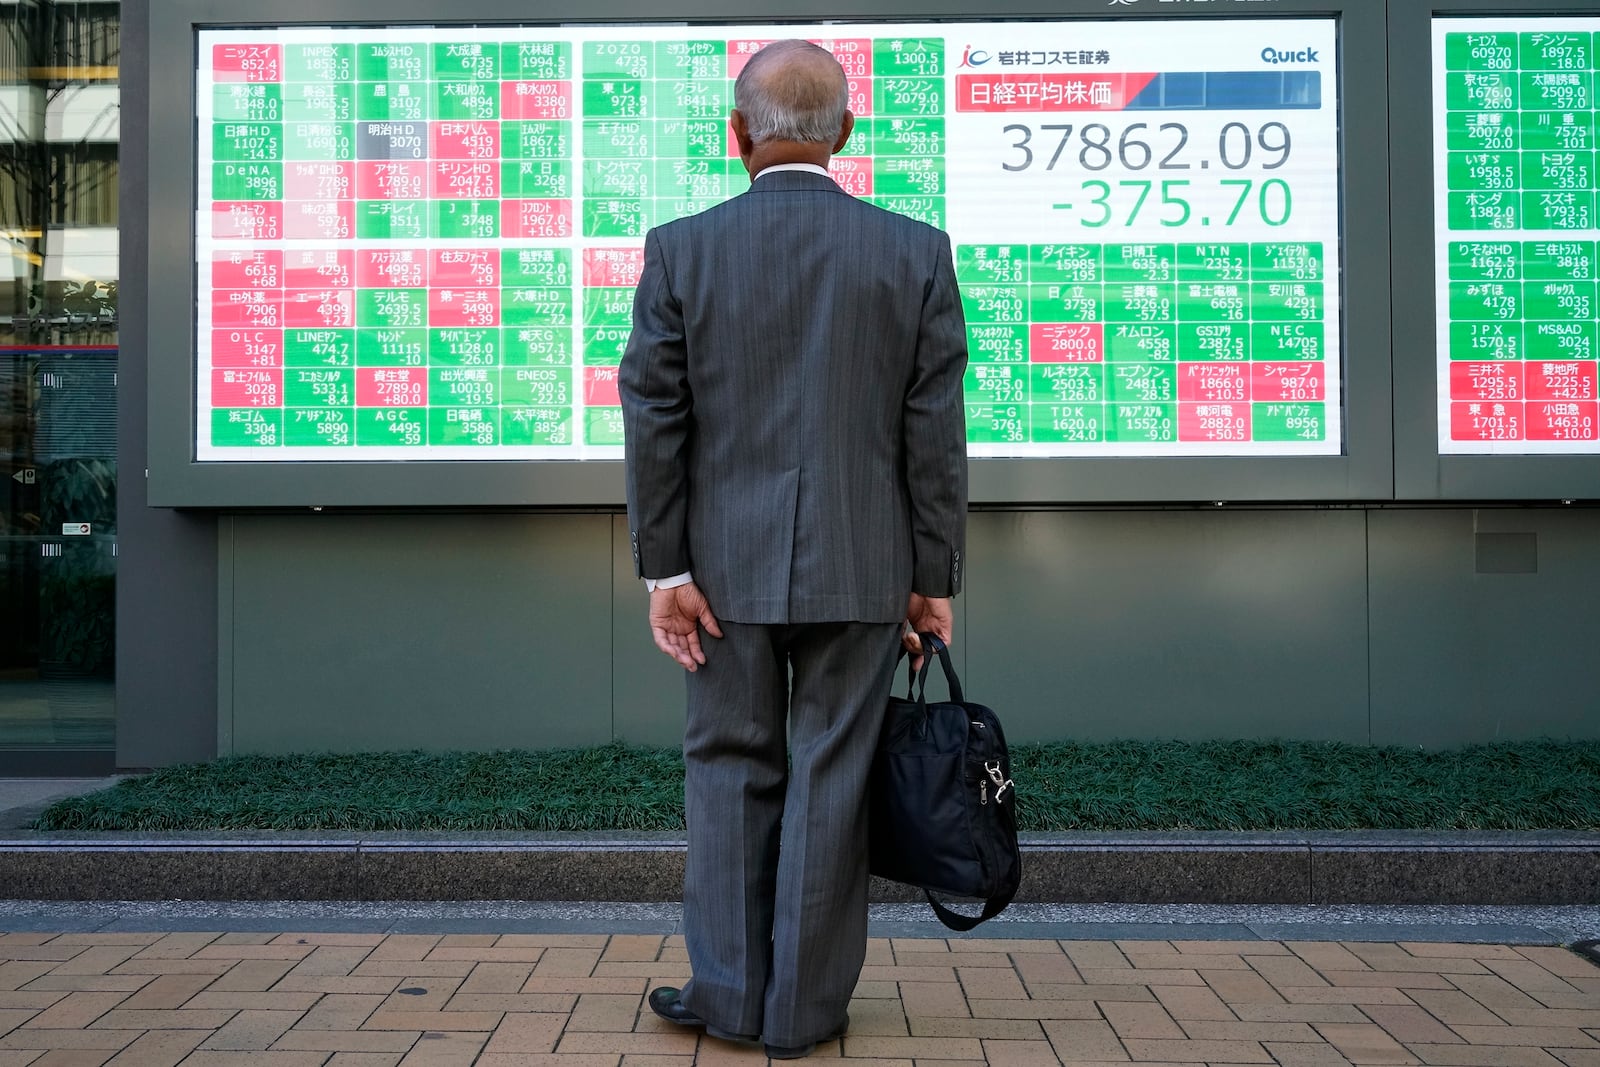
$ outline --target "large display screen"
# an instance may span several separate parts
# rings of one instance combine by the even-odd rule
[[[580,459],[621,457],[617,380],[647,228],[715,205],[749,187],[726,123],[735,75],[764,41],[798,35],[828,47],[846,69],[857,130],[831,169],[847,192],[949,230],[968,324],[967,427],[973,457],[1339,455],[1342,450],[1337,36],[1334,19],[1158,21],[218,30],[198,34],[195,458],[201,461]]]
[[[1433,23],[1433,92],[1438,435],[1440,453],[1600,453],[1597,425],[1597,336],[1600,332],[1596,255],[1600,229],[1596,200],[1596,57],[1600,18],[1545,17],[1511,18],[1436,18]]]

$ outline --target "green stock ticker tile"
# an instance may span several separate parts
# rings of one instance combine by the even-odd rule
[[[501,290],[501,323],[507,326],[534,326],[567,327],[573,324],[572,302],[569,287],[508,287]]]
[[[997,285],[1013,285],[1027,282],[1029,278],[1029,262],[1027,256],[1027,246],[973,245],[962,244],[955,248],[955,262],[958,283],[981,283]]]
[[[429,86],[430,118],[438,120],[477,120],[484,121],[497,119],[501,113],[498,84],[473,81],[436,81]]]
[[[1572,190],[1568,191],[1528,191],[1522,195],[1523,225],[1530,229],[1584,230],[1592,229],[1596,217],[1596,194],[1589,190]]]
[[[283,119],[283,86],[275,83],[247,83],[235,82],[215,84],[212,90],[213,120],[220,122],[275,122]]]
[[[1275,402],[1252,404],[1251,437],[1257,441],[1283,442],[1288,441],[1321,441],[1326,439],[1327,427],[1327,412],[1325,403]]]
[[[646,82],[640,79],[619,77],[605,80],[585,79],[582,85],[582,114],[585,119],[652,119],[654,115],[647,99]]]
[[[584,203],[583,235],[593,237],[643,237],[651,225],[652,213],[647,206],[649,202],[643,198],[616,198],[598,199],[586,197]]]
[[[574,360],[574,331],[571,327],[522,326],[506,328],[503,332],[506,366],[570,366]]]
[[[309,407],[286,406],[284,410],[284,445],[289,446],[313,446],[336,447],[348,446],[354,443],[355,408]]]
[[[574,416],[572,405],[562,406],[534,406],[502,409],[502,445],[552,446],[573,444]]]
[[[1493,361],[1520,360],[1524,356],[1523,323],[1519,320],[1514,322],[1454,322],[1450,325],[1448,345],[1451,360]]]
[[[348,367],[356,364],[356,330],[346,328],[290,328],[285,331],[283,351],[285,368],[308,367]]]
[[[283,428],[283,411],[275,409],[214,409],[211,414],[213,443],[220,446],[235,447],[274,447],[282,444]]]
[[[1518,76],[1514,71],[1465,73],[1453,72],[1446,74],[1446,110],[1482,110],[1513,111],[1518,109]]]
[[[505,121],[501,125],[501,158],[509,160],[559,161],[570,167],[572,153],[575,145],[572,120],[562,119]]]
[[[357,289],[356,312],[357,327],[386,327],[390,328],[423,327],[427,322],[428,289],[380,289]]]
[[[420,446],[426,443],[428,410],[424,407],[359,408],[356,413],[356,444],[360,446]]]
[[[429,233],[432,237],[455,239],[491,239],[499,236],[501,213],[499,199],[448,199],[434,201],[430,204]]]
[[[501,348],[502,330],[498,327],[446,327],[429,329],[428,334],[428,362],[429,366],[468,367],[498,366],[502,361],[503,353]]]
[[[284,126],[282,122],[214,122],[213,127],[213,159],[219,161],[248,162],[252,163],[284,160]]]
[[[969,324],[967,328],[969,356],[969,363],[1007,363],[1026,362],[1028,357],[1028,327],[1024,324]]]
[[[1503,230],[1519,228],[1522,217],[1520,192],[1496,190],[1451,192],[1447,195],[1448,226],[1453,230]]]
[[[1543,150],[1522,152],[1522,187],[1526,190],[1587,192],[1593,190],[1595,183],[1594,153],[1590,151]]]
[[[356,68],[358,80],[365,82],[378,82],[423,83],[429,78],[430,64],[426,45],[419,42],[397,42],[393,43],[363,43],[357,45]]]
[[[352,43],[288,43],[283,46],[283,80],[288,83],[301,82],[349,82],[355,77],[357,68],[357,46]]]
[[[354,122],[287,121],[283,123],[284,137],[283,158],[290,160],[351,160],[355,159],[356,126]]]
[[[887,117],[900,116],[929,117],[945,114],[944,79],[935,77],[874,77],[872,83],[874,115]]]
[[[660,41],[655,45],[653,74],[656,78],[671,81],[687,80],[700,81],[727,79],[729,74],[726,53],[726,44],[720,40],[700,40],[696,41]]]
[[[586,286],[583,290],[583,322],[585,326],[608,326],[631,327],[634,292],[634,287],[618,286]]]
[[[380,366],[389,367],[420,366],[424,364],[428,350],[428,331],[420,327],[375,327],[356,329],[356,357],[358,366]]]
[[[945,41],[941,38],[878,38],[873,43],[873,74],[879,77],[911,76],[916,77],[939,77],[945,73]]]
[[[1522,242],[1521,247],[1521,276],[1528,280],[1588,280],[1596,277],[1596,246],[1594,241],[1559,239]]]
[[[282,103],[282,118],[289,122],[345,122],[357,118],[356,93],[353,84],[291,84],[284,87]]]
[[[1518,66],[1518,35],[1514,32],[1473,32],[1447,33],[1445,39],[1445,62],[1447,71],[1510,71]]]
[[[285,408],[353,407],[355,392],[355,368],[287,368],[284,373],[284,389],[283,400]]]
[[[1104,402],[1107,398],[1105,385],[1106,367],[1099,364],[1052,364],[1048,365],[1032,365],[1026,368],[1030,399],[1035,403],[1066,403],[1079,404]]]
[[[583,328],[583,344],[582,361],[585,366],[616,366],[621,362],[631,330],[631,324],[627,326],[614,325],[602,326],[588,326]]]
[[[1573,322],[1591,322],[1595,319],[1597,290],[1595,281],[1549,280],[1523,283],[1522,315],[1530,321]]]
[[[1513,241],[1456,241],[1449,244],[1448,272],[1451,280],[1476,281],[1506,281],[1520,278],[1523,269],[1522,243]],[[1590,241],[1589,258],[1593,258],[1593,243]]]
[[[1514,321],[1523,319],[1521,284],[1517,282],[1452,282],[1449,286],[1449,312],[1451,320],[1464,321]]]
[[[564,80],[574,76],[572,44],[564,41],[505,42],[501,47],[501,76],[506,79],[523,80]]]
[[[623,443],[623,425],[621,407],[586,407],[584,411],[585,431],[584,437],[585,443],[599,445],[619,445]]]
[[[429,405],[437,406],[478,407],[494,407],[504,403],[500,369],[496,367],[431,367],[427,373]]]
[[[405,201],[377,200],[357,201],[356,220],[357,237],[363,239],[406,238],[424,238],[429,236],[429,221],[426,201],[417,200]]]
[[[501,281],[504,286],[524,285],[531,286],[568,286],[573,276],[572,250],[565,248],[507,248],[501,252]]]
[[[425,121],[430,115],[430,101],[425,84],[400,81],[358,83],[356,94],[356,118],[361,121]]]
[[[961,285],[960,292],[967,323],[1004,323],[1021,324],[1029,320],[1025,286]]]
[[[571,199],[575,193],[572,161],[555,159],[531,160],[505,161],[501,166],[502,196],[507,199]]]
[[[887,195],[867,197],[869,202],[886,210],[907,216],[937,228],[944,228],[946,224],[946,199],[941,197],[904,196]]]
[[[653,78],[656,65],[656,50],[650,42],[632,41],[584,41],[582,57],[582,73],[585,80],[629,78],[635,79]]]
[[[493,42],[477,41],[450,42],[433,42],[429,47],[431,65],[429,74],[432,80],[497,82],[501,77],[501,47]]]
[[[1511,129],[1511,136],[1502,144],[1486,146],[1498,149],[1517,148],[1533,151],[1586,151],[1596,148],[1596,121],[1592,111],[1525,111],[1520,116],[1520,122]]]
[[[281,200],[284,195],[284,164],[275,162],[218,162],[212,166],[212,197],[217,200]]]
[[[427,438],[430,445],[462,445],[490,447],[501,443],[502,412],[495,408],[475,406],[437,406],[429,405]]]
[[[1524,70],[1518,78],[1518,106],[1525,111],[1570,111],[1592,108],[1594,100],[1594,72],[1574,70],[1551,73]]]
[[[1513,115],[1497,111],[1451,111],[1446,116],[1446,147],[1451,151],[1493,152],[1518,150],[1522,147],[1523,129],[1528,117]]]

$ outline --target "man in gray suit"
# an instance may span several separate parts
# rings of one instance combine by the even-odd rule
[[[684,748],[689,839],[684,903],[691,981],[651,992],[651,1007],[670,1021],[736,1040],[762,1040],[774,1058],[796,1058],[844,1032],[847,1008],[865,956],[867,879],[865,785],[902,640],[918,653],[917,631],[952,637],[951,599],[961,588],[967,489],[962,383],[966,359],[965,327],[946,234],[856,200],[830,180],[824,167],[852,133],[844,72],[827,51],[802,41],[779,41],[755,55],[737,79],[730,122],[753,185],[747,194],[648,233],[630,341],[621,364],[630,527],[636,570],[651,588],[649,618],[656,645],[690,672]]]

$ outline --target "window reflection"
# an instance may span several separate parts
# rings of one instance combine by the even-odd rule
[[[0,287],[0,773],[6,773],[5,752],[38,747],[87,751],[112,747],[114,732],[112,693],[115,550],[118,183],[120,12],[118,3],[18,0],[0,3]]]

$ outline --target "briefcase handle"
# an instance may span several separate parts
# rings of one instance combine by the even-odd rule
[[[923,650],[923,664],[920,671],[911,670],[908,651],[902,646],[900,655],[908,657],[908,687],[907,698],[915,701],[926,716],[926,692],[927,676],[935,654],[941,662],[952,703],[964,703],[964,697],[961,685],[953,666],[947,645],[935,634],[929,632],[919,634]],[[921,694],[917,693],[920,681]]]

